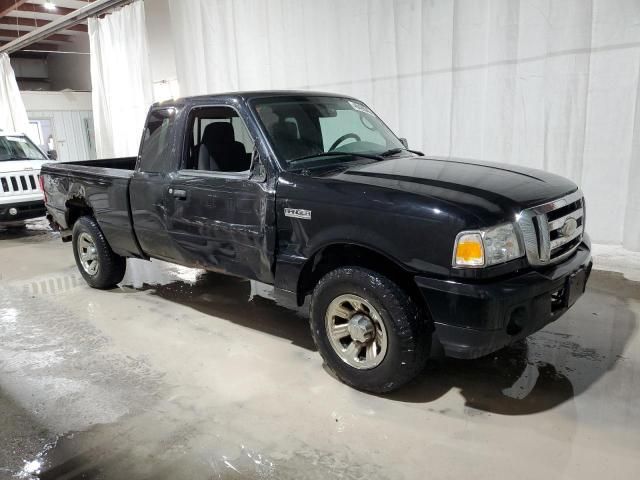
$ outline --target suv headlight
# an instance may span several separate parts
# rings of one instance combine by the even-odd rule
[[[453,255],[453,267],[484,267],[506,262],[520,257],[524,255],[523,249],[521,248],[517,233],[513,224],[509,223],[486,229],[460,232],[456,238]]]

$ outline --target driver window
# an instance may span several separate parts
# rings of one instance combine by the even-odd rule
[[[336,110],[336,115],[332,117],[320,117],[319,120],[322,133],[323,146],[326,152],[331,147],[333,143],[346,133],[352,133],[358,136],[362,142],[370,142],[385,147],[386,143],[385,139],[376,129],[364,113],[354,110],[346,110]],[[354,139],[349,139],[340,144],[344,144],[355,141]]]
[[[185,168],[195,170],[217,172],[248,172],[250,167],[253,148],[253,140],[244,123],[235,110],[229,107],[211,107],[196,110],[190,121],[191,134],[189,135],[190,143]]]

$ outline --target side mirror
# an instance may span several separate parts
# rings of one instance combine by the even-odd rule
[[[50,160],[54,160],[55,162],[58,158],[58,155],[56,150],[50,150],[48,151],[47,152],[47,156]]]
[[[251,161],[249,179],[258,182],[265,182],[267,177],[266,170],[260,157],[258,149],[258,144],[257,141],[254,145]]]
[[[399,138],[400,141],[404,147],[408,149],[408,142],[406,138]]]

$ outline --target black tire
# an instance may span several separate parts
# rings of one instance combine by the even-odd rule
[[[424,368],[428,359],[431,343],[432,326],[409,295],[395,283],[379,273],[360,267],[343,267],[332,271],[324,276],[314,289],[310,310],[310,322],[313,339],[328,368],[343,382],[359,390],[380,394],[390,392],[402,386],[418,375]],[[370,369],[359,369],[350,365],[338,355],[331,343],[327,330],[325,316],[332,301],[344,294],[357,296],[364,299],[378,311],[387,333],[387,342],[386,353],[379,364]]]
[[[91,287],[99,289],[109,289],[114,287],[123,279],[126,269],[126,258],[118,255],[113,252],[96,221],[93,217],[87,216],[83,216],[77,220],[73,228],[73,251],[77,267],[85,280]],[[79,247],[78,243],[82,234],[88,235],[93,242],[97,256],[97,271],[93,274],[89,273],[82,264],[80,257]]]

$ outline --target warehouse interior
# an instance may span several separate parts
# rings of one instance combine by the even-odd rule
[[[379,479],[458,478],[632,478],[640,468],[640,414],[636,406],[640,385],[640,4],[635,0],[125,0],[0,0],[0,140],[24,136],[44,157],[37,167],[20,166],[43,182],[29,190],[43,206],[37,217],[10,222],[12,172],[0,146],[0,198],[0,478]],[[257,91],[326,92],[346,100],[360,114],[376,116],[416,164],[456,164],[455,176],[443,167],[406,167],[382,153],[350,189],[334,187],[328,201],[319,193],[332,172],[307,189],[309,207],[282,200],[294,173],[281,171],[272,184],[270,167],[262,170],[265,193],[292,223],[293,239],[303,245],[290,255],[282,241],[254,258],[251,268],[272,253],[274,282],[224,269],[217,263],[171,261],[171,255],[126,255],[126,272],[113,288],[91,288],[75,250],[77,233],[67,211],[68,229],[56,221],[53,196],[77,180],[77,198],[96,184],[110,194],[94,196],[91,208],[108,240],[114,221],[125,221],[136,239],[136,209],[127,191],[116,193],[107,169],[89,183],[85,160],[128,158],[140,169],[149,136],[148,109],[179,110],[214,95]],[[457,273],[458,236],[477,234],[485,251],[487,230],[472,225],[442,246],[446,222],[415,235],[389,232],[427,211],[399,203],[432,187],[421,201],[446,221],[461,212],[488,211],[526,194],[534,198],[528,208],[557,199],[543,196],[560,176],[581,192],[578,249],[591,254],[580,298],[567,297],[562,315],[477,358],[457,358],[430,337],[430,357],[411,380],[394,390],[375,392],[348,381],[327,359],[312,324],[316,289],[298,292],[295,307],[283,300],[278,282],[313,241],[313,222],[328,221],[327,234],[337,228],[340,211],[367,201],[347,230],[355,240],[361,216],[370,217],[381,245],[365,266],[396,280],[383,260],[384,249],[406,251],[410,268],[429,270],[434,264],[414,251],[446,252],[447,269],[437,271],[434,280],[489,292],[493,274]],[[282,165],[275,135],[256,137],[249,121],[248,131],[234,134],[253,170],[269,147],[275,166]],[[280,237],[288,232],[276,211],[259,229]],[[554,278],[556,270],[531,263],[514,272]],[[232,210],[235,223],[249,223],[241,198]],[[104,222],[99,215],[122,202],[128,209]],[[435,297],[424,296],[425,318],[436,317]],[[519,260],[531,262],[524,231],[520,237]],[[493,170],[485,176],[463,168],[475,162]],[[447,312],[463,311],[452,297],[446,297]],[[299,190],[315,176],[302,169]],[[191,226],[220,222],[199,216]],[[320,212],[323,200],[334,207],[327,216]],[[239,101],[224,99],[245,118]],[[355,174],[346,170],[337,180],[350,182]],[[520,183],[509,187],[510,172],[516,172]],[[495,278],[507,282],[513,275],[505,270]],[[186,167],[167,174],[166,179],[182,175]],[[232,174],[224,187],[234,194]]]

